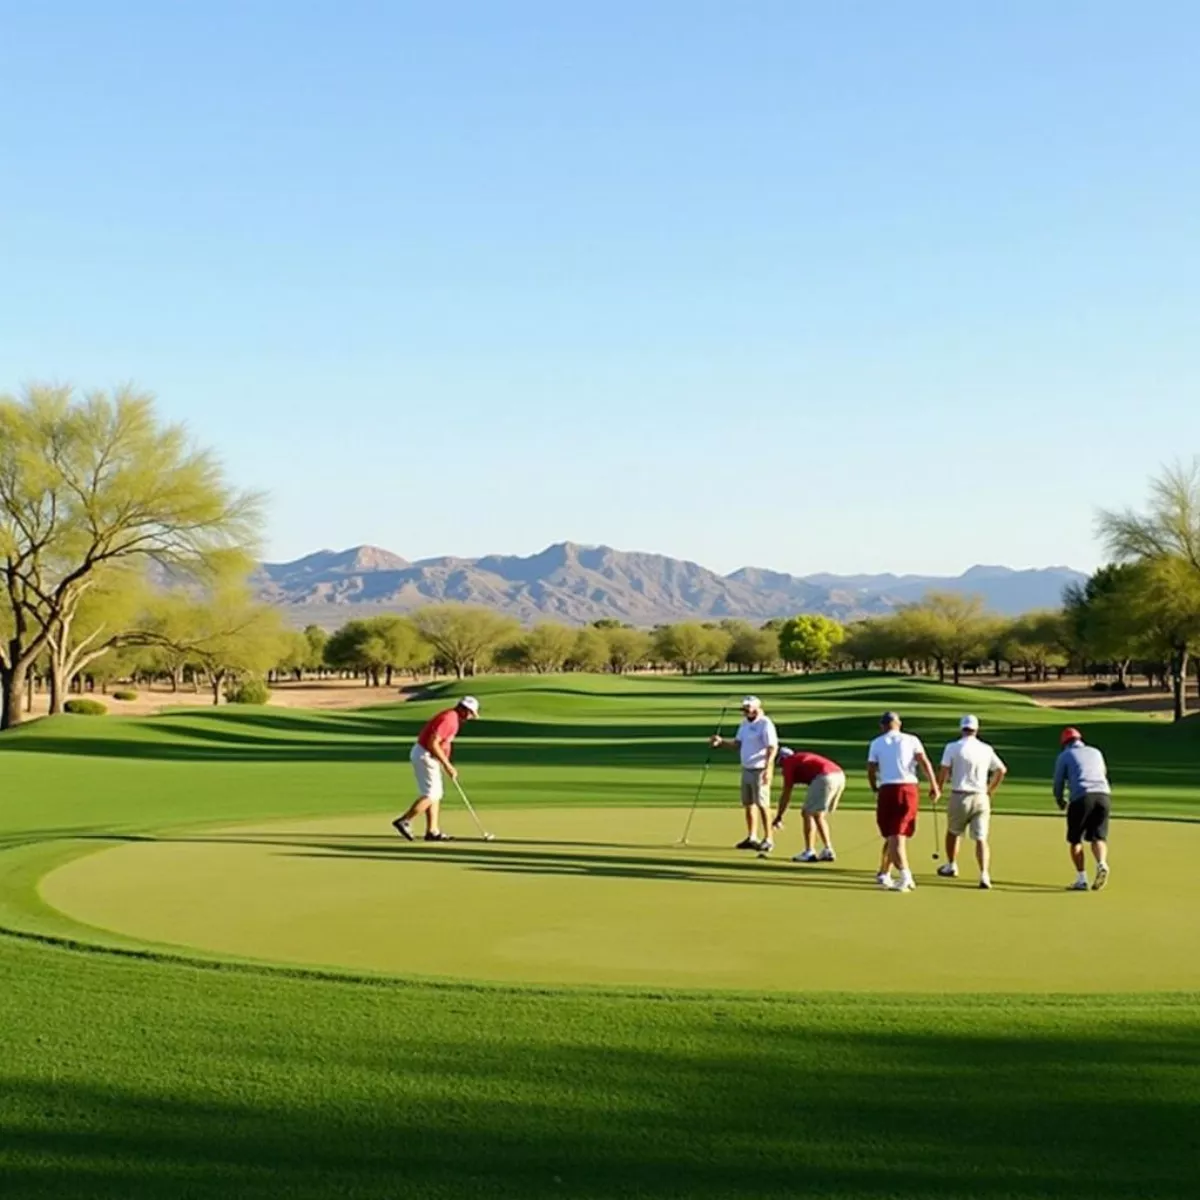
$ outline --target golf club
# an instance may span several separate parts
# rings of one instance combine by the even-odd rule
[[[457,778],[454,778],[453,783],[479,831],[484,841],[491,841],[495,840],[494,834],[485,829]]]
[[[932,804],[933,818],[933,823],[935,838],[935,846],[932,857],[935,862],[940,858],[939,850],[940,844],[940,837],[938,821],[938,810],[936,801]]]
[[[703,764],[700,781],[695,794],[682,837],[676,844],[680,846],[689,845],[688,840],[695,812],[711,765],[714,747],[710,744],[709,749]],[[720,737],[727,711],[729,707],[730,701],[726,700],[723,705],[714,737]]]

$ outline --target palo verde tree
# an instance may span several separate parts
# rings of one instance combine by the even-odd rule
[[[77,606],[53,626],[47,647],[47,658],[50,686],[49,711],[51,715],[62,713],[66,695],[74,680],[100,659],[123,647],[144,646],[154,641],[144,626],[149,591],[142,576],[130,567],[109,565],[96,571],[92,586],[82,592]]]
[[[4,639],[0,647],[0,729],[10,728],[21,720],[21,697],[30,668],[65,625],[73,621],[83,599],[104,568],[158,563],[194,572],[230,553],[251,550],[259,519],[256,498],[233,491],[214,456],[191,445],[183,427],[158,422],[151,397],[129,388],[78,396],[68,387],[32,386],[18,396],[0,396],[0,581]]]
[[[515,640],[520,628],[517,621],[479,606],[448,603],[421,608],[412,615],[412,621],[420,635],[431,647],[437,659],[461,679],[486,664],[492,654],[502,646]]]
[[[1174,714],[1177,721],[1187,714],[1186,682],[1190,656],[1200,642],[1197,614],[1200,609],[1200,457],[1187,464],[1177,463],[1152,481],[1147,511],[1100,512],[1098,530],[1116,560],[1141,564],[1146,568],[1145,620],[1157,630],[1155,636],[1169,657],[1174,695]]]

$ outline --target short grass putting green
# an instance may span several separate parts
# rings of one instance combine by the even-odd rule
[[[1010,816],[995,821],[995,889],[987,894],[976,890],[974,862],[965,861],[960,880],[937,879],[931,859],[932,823],[926,818],[914,847],[920,888],[906,895],[880,893],[872,884],[879,844],[869,812],[842,812],[835,822],[843,849],[838,863],[801,866],[786,860],[796,838],[785,830],[778,855],[767,861],[729,848],[740,831],[738,809],[702,811],[687,847],[671,848],[680,831],[680,811],[576,808],[488,812],[503,840],[409,845],[389,830],[386,816],[278,823],[138,840],[74,860],[45,877],[40,888],[44,901],[79,922],[154,944],[287,964],[471,980],[749,990],[935,992],[1114,992],[1200,988],[1200,922],[1179,919],[1193,865],[1200,857],[1200,824],[1127,820],[1116,826],[1113,883],[1097,895],[1065,892],[1070,873],[1059,820]],[[449,812],[446,823],[462,823],[463,813]]]
[[[412,796],[405,756],[417,727],[446,697],[345,714],[226,709],[153,718],[51,719],[0,738],[0,1193],[24,1200],[266,1200],[625,1197],[923,1200],[930,1196],[1190,1200],[1196,1193],[1195,1115],[1200,1105],[1200,998],[1194,982],[1194,870],[1200,728],[1117,713],[1087,714],[1082,727],[1108,754],[1117,791],[1112,888],[1098,895],[1064,895],[1067,863],[1047,784],[1063,716],[1011,695],[882,676],[475,679],[486,719],[465,732],[457,754],[469,789],[501,841],[401,847],[386,823]],[[997,892],[931,882],[927,824],[916,842],[923,887],[912,896],[886,896],[863,884],[875,851],[860,763],[880,710],[895,706],[935,751],[970,708],[1012,768],[995,824]],[[689,850],[673,851],[721,705],[750,689],[763,695],[787,742],[827,750],[850,768],[836,873],[748,860],[727,848],[740,831],[731,758],[714,765]],[[859,978],[850,991],[807,990],[820,973]],[[471,828],[452,800],[445,823],[456,834]],[[894,954],[877,939],[891,930],[906,941]]]

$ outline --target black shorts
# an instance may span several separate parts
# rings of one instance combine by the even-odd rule
[[[1107,841],[1111,801],[1110,795],[1103,793],[1091,793],[1069,803],[1066,810],[1067,832],[1068,844],[1075,845],[1085,842]]]

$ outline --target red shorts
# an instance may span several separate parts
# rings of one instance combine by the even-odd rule
[[[877,793],[877,823],[882,837],[900,836],[909,837],[915,835],[919,802],[919,788],[917,784],[892,784],[880,786]]]

